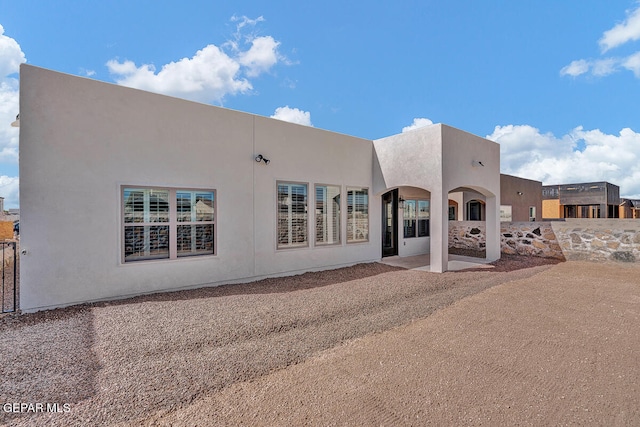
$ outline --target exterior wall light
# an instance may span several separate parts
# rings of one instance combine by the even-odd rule
[[[517,195],[522,196],[523,194],[523,192],[519,191],[518,190]]]
[[[475,161],[475,159],[472,163],[472,166],[477,167],[477,166],[481,166],[484,167],[485,165],[480,161]]]
[[[256,162],[260,163],[261,161],[268,165],[270,162],[270,160],[264,157],[264,156],[260,154],[256,156],[255,159]]]
[[[20,127],[20,116],[19,114],[16,116],[16,120],[13,122],[11,124],[12,127]]]

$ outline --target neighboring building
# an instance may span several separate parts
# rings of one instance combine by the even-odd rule
[[[448,265],[449,193],[474,192],[484,200],[487,260],[500,258],[499,213],[500,203],[499,144],[440,123],[374,141],[68,75],[22,64],[20,79],[20,156],[21,260],[20,309],[27,311],[153,292],[255,280],[380,260],[382,256],[430,254],[430,270],[444,272]]]
[[[501,221],[539,221],[542,217],[542,182],[523,178],[501,174]]]
[[[19,209],[10,209],[7,211],[4,210],[4,197],[0,197],[0,221],[7,222],[13,222],[19,220]]]
[[[500,174],[500,221],[540,221],[542,212],[542,182],[504,174]],[[482,221],[486,217],[484,197],[480,194],[470,190],[451,193],[449,197],[449,219],[460,221]]]
[[[619,186],[606,182],[592,182],[588,183],[553,185],[542,186],[543,206],[543,219],[580,218],[618,218],[620,201]]]
[[[640,199],[626,199],[622,198],[619,207],[619,218],[636,219],[640,219]]]

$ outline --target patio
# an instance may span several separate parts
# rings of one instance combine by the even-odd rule
[[[427,254],[404,257],[395,256],[383,258],[380,262],[387,265],[405,268],[411,270],[426,271],[430,271],[430,255]],[[483,258],[479,258],[467,256],[449,254],[448,263],[448,271],[458,271],[468,269],[486,268],[488,269],[493,268],[489,261]]]

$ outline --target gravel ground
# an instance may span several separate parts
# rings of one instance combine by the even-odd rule
[[[249,384],[276,372],[311,359],[322,352],[371,334],[385,331],[425,317],[466,297],[477,294],[497,285],[529,278],[553,268],[546,264],[558,261],[512,256],[499,260],[491,270],[453,272],[441,274],[405,270],[375,263],[335,270],[260,281],[255,283],[160,294],[113,302],[88,305],[19,316],[6,316],[0,319],[0,402],[69,403],[70,412],[49,414],[11,414],[0,411],[0,422],[12,425],[104,425],[163,422],[163,414],[179,414],[234,385]],[[199,424],[192,420],[184,424]]]
[[[244,425],[259,426],[326,425],[355,426],[385,425],[400,426],[545,426],[549,425],[640,426],[640,367],[637,362],[640,345],[640,268],[579,262],[567,262],[529,277],[505,283],[459,301],[429,316],[379,334],[372,334],[326,351],[301,363],[249,382],[237,383],[217,393],[213,393],[185,408],[168,413],[160,412],[140,422],[144,425]]]

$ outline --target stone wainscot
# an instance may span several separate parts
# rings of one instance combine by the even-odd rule
[[[508,254],[516,254],[574,260],[640,262],[640,220],[624,219],[568,219],[564,221],[522,222],[501,222],[501,252]],[[450,221],[449,226],[449,247],[464,249],[485,250],[485,224],[481,221]]]
[[[567,260],[613,261],[628,262],[640,262],[640,220],[635,219],[568,219],[563,222],[552,222],[554,232],[557,237]]]
[[[516,254],[563,259],[564,257],[558,240],[549,222],[502,222],[500,231],[501,237],[501,252],[508,254]],[[481,221],[450,221],[449,226],[449,247],[462,249],[485,250],[485,224]]]

